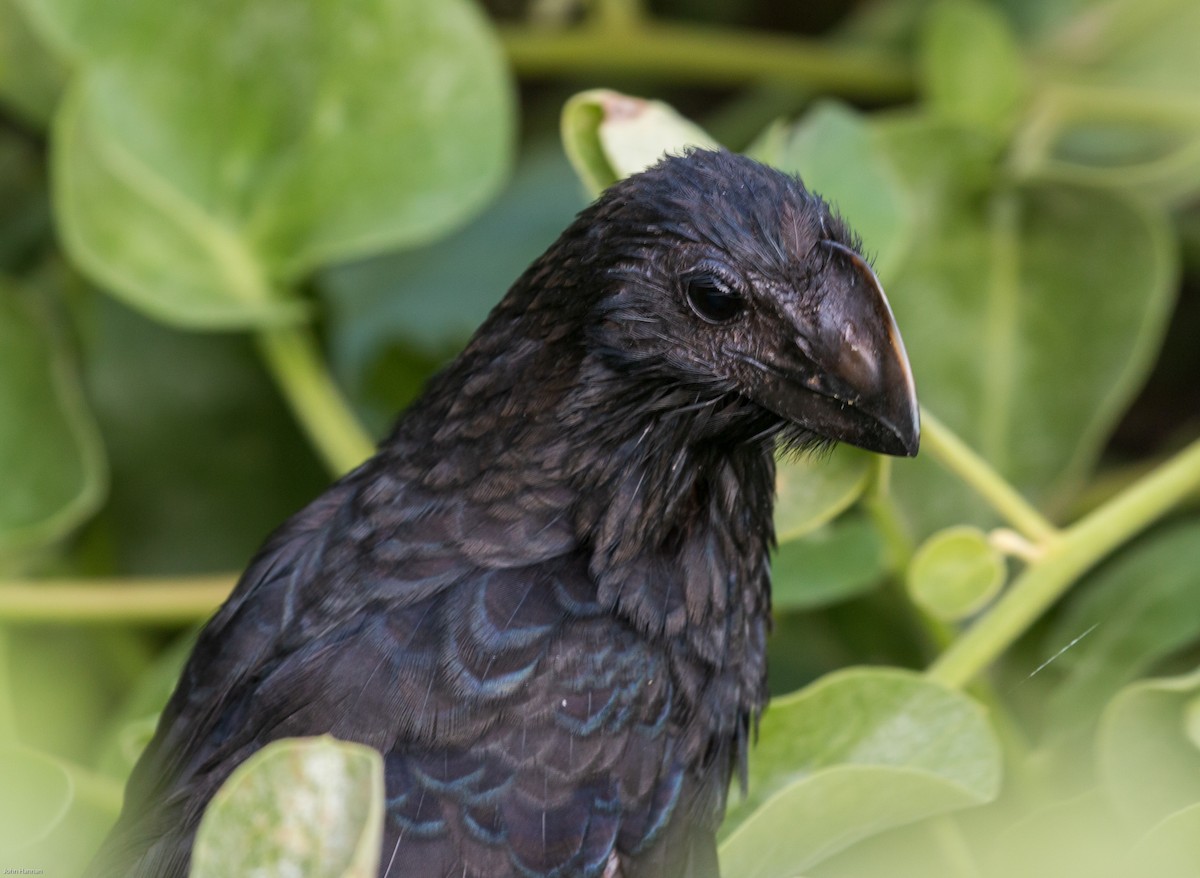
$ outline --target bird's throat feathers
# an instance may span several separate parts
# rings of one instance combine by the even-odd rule
[[[402,465],[434,489],[447,473],[479,503],[494,497],[497,506],[512,511],[515,497],[525,518],[513,543],[535,550],[583,552],[601,604],[648,637],[668,643],[681,659],[679,674],[696,672],[695,704],[710,699],[713,714],[701,723],[728,737],[742,737],[743,730],[723,727],[756,714],[765,702],[765,643],[769,611],[769,549],[773,543],[774,439],[772,431],[747,433],[746,425],[727,410],[742,403],[732,399],[697,399],[694,390],[654,383],[623,372],[569,333],[526,321],[525,334],[494,351],[478,340],[430,387],[431,393],[411,410],[392,448],[407,457]],[[512,567],[523,559],[505,557],[503,563]],[[491,320],[509,319],[500,307]],[[715,699],[712,686],[724,691]]]

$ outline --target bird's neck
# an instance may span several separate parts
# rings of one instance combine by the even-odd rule
[[[467,556],[486,566],[524,566],[571,554],[586,563],[599,603],[670,656],[690,759],[720,761],[725,772],[744,761],[750,726],[766,702],[766,641],[770,610],[768,553],[773,543],[774,446],[766,431],[731,414],[736,401],[705,400],[626,376],[568,337],[555,344],[512,337],[493,350],[484,334],[428,388],[384,448],[383,468],[402,483],[415,484],[420,496],[470,496],[471,504],[455,513]],[[742,423],[742,434],[732,435],[725,423]]]
[[[589,570],[602,604],[670,653],[684,728],[684,748],[694,760],[716,759],[724,772],[744,764],[750,728],[766,702],[766,637],[769,629],[770,587],[768,552],[773,544],[774,448],[771,439],[731,436],[713,426],[717,405],[688,405],[685,400],[655,398],[652,389],[632,387],[611,396],[602,408],[588,408],[595,388],[606,386],[605,376],[586,373],[597,366],[585,360],[581,368],[586,377],[563,401],[563,412],[575,428],[562,439],[574,457],[570,475],[575,487],[574,524],[581,543],[590,553]]]
[[[538,304],[509,297],[492,315],[461,357],[433,382],[401,426],[412,435],[394,438],[395,464],[433,489],[465,489],[484,506],[493,498],[509,516],[515,506],[525,518],[524,530],[537,535],[528,564],[567,542],[588,555],[589,570],[605,606],[649,637],[668,640],[710,666],[744,664],[748,677],[739,686],[751,703],[762,696],[763,641],[769,607],[768,552],[773,542],[774,444],[767,431],[731,410],[736,400],[707,400],[684,388],[672,388],[625,373],[608,363],[568,329],[576,321],[534,323]]]

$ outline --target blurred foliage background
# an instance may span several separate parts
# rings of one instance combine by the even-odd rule
[[[905,333],[927,419],[922,458],[892,465],[849,450],[781,469],[771,681],[777,695],[752,762],[750,796],[732,807],[721,855],[728,876],[1200,875],[1200,408],[1200,7],[1189,0],[822,0],[800,4],[711,0],[367,0],[217,0],[188,6],[145,0],[0,0],[0,778],[0,866],[77,875],[119,808],[122,786],[202,622],[267,533],[354,462],[597,188],[671,148],[712,140],[802,175],[861,231]],[[604,88],[656,99],[622,115]]]

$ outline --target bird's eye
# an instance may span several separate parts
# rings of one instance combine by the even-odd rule
[[[712,274],[702,273],[690,277],[686,282],[686,293],[689,304],[695,313],[707,322],[718,324],[727,323],[739,316],[746,306],[742,296],[721,279]]]

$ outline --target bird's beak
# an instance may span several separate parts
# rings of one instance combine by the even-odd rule
[[[796,329],[795,349],[782,353],[780,361],[769,363],[761,384],[750,394],[761,404],[814,433],[872,451],[901,456],[915,456],[919,445],[919,414],[913,378],[905,349],[886,297],[872,269],[858,253],[833,240],[818,244],[831,250],[816,312],[801,319]]]

